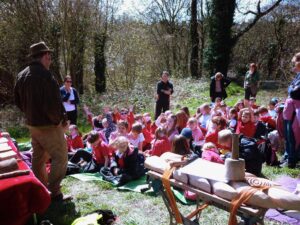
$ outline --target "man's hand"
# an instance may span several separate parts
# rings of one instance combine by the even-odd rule
[[[163,93],[167,95],[171,95],[171,90],[170,89],[168,90],[162,90]]]

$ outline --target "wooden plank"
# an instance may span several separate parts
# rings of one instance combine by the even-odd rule
[[[1,137],[0,140],[0,144],[7,143],[8,143],[8,139],[4,137]]]
[[[12,158],[17,158],[17,154],[12,150],[10,151],[0,153],[0,161],[1,161]]]
[[[185,166],[179,169],[181,173],[201,178],[204,178],[212,180],[219,181],[226,183],[228,183],[228,180],[226,179],[225,172],[225,165],[223,164],[215,163],[205,160],[199,158]]]
[[[12,149],[7,143],[3,143],[1,144],[0,145],[0,153],[3,152],[11,151]]]

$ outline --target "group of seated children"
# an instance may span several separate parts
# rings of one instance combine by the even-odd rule
[[[279,115],[276,106],[278,103],[276,99],[272,99],[267,107],[261,106],[260,107],[255,104],[255,99],[251,99],[249,104],[246,108],[242,101],[238,101],[234,107],[229,107],[217,97],[214,104],[204,103],[197,110],[196,114],[191,116],[188,108],[184,107],[175,114],[170,111],[166,111],[159,116],[156,121],[152,121],[149,113],[141,114],[134,114],[133,107],[112,110],[106,107],[100,115],[93,117],[86,106],[85,109],[86,112],[93,129],[90,133],[82,137],[76,126],[72,124],[69,128],[69,133],[66,137],[68,141],[69,157],[69,161],[74,164],[80,165],[83,171],[92,172],[100,171],[100,167],[108,168],[113,175],[117,176],[121,176],[122,183],[135,179],[142,175],[141,160],[145,157],[154,156],[159,156],[166,152],[173,152],[182,155],[186,155],[194,153],[206,160],[218,163],[224,163],[225,158],[230,156],[231,146],[231,133],[241,134],[240,139],[240,157],[244,158],[246,162],[246,170],[260,176],[261,166],[264,160],[264,156],[258,150],[257,145],[266,140],[269,134],[273,132],[273,140],[271,144],[278,141],[279,136],[276,129],[277,125],[276,121]]]

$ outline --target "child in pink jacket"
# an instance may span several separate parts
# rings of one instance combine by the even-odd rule
[[[224,161],[219,154],[219,152],[217,148],[213,143],[209,142],[207,143],[205,143],[202,148],[202,159],[217,163],[224,164]]]

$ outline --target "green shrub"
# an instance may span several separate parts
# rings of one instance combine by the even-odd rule
[[[231,82],[229,86],[226,89],[228,96],[237,95],[235,94],[243,93],[244,91],[244,89],[240,86],[234,82]]]
[[[18,126],[13,126],[15,127],[9,127],[7,128],[7,132],[9,133],[11,137],[17,139],[17,140],[20,139],[29,139],[30,135],[29,136],[29,131],[26,127],[22,126],[16,127]]]

